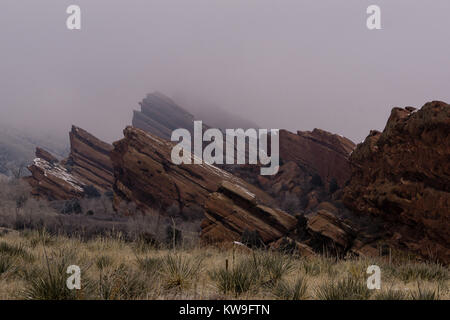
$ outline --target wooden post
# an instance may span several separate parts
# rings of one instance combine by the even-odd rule
[[[229,263],[227,262],[229,262],[227,258],[225,262],[226,262],[226,271],[228,271]]]

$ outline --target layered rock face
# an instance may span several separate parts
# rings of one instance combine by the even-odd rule
[[[233,173],[254,184],[273,195],[281,204],[293,200],[293,205],[297,208],[297,212],[303,210],[312,211],[329,196],[330,185],[334,184],[336,189],[342,188],[350,177],[351,172],[350,168],[349,157],[356,145],[347,138],[318,129],[312,131],[292,133],[285,130],[280,130],[280,168],[277,174],[273,176],[259,176],[259,169],[255,166],[244,166],[231,168]]]
[[[297,203],[298,210],[302,209],[313,210],[327,195],[323,195],[333,182],[338,188],[343,186],[350,176],[349,155],[356,145],[348,139],[319,129],[311,131],[292,133],[285,130],[280,130],[280,159],[281,163],[279,173],[274,176],[261,176],[259,167],[255,165],[217,165],[222,169],[235,175],[273,195],[279,204],[291,201]],[[154,93],[148,95],[141,103],[141,111],[135,111],[133,119],[133,126],[141,129],[165,140],[170,140],[172,130],[179,128],[186,128],[192,135],[194,116],[176,104],[169,98],[159,93]],[[204,124],[204,130],[210,127]],[[316,181],[318,176],[319,182]]]
[[[277,250],[295,252],[307,256],[319,253],[343,257],[349,254],[360,256],[378,256],[376,245],[377,238],[367,236],[363,230],[336,216],[337,209],[330,204],[328,206],[322,205],[318,211],[308,216],[301,215],[293,216],[279,209],[269,207],[260,203],[258,198],[243,187],[224,182],[217,191],[209,195],[204,203],[205,217],[201,226],[201,239],[208,244],[231,244],[235,241],[245,241],[243,234],[247,232],[257,237],[256,242],[260,241],[261,245],[265,245]]]
[[[303,168],[310,172],[316,172],[321,178],[324,183],[329,183],[333,178],[337,180],[338,185],[343,186],[350,177],[350,167],[348,159],[355,146],[353,142],[347,138],[318,129],[311,131],[298,131],[296,135],[285,130],[280,130],[280,158],[285,162],[294,162],[301,168]]]
[[[71,152],[66,162],[67,166],[71,166],[71,173],[76,176],[79,176],[87,184],[93,185],[101,191],[103,192],[111,189],[114,182],[113,169],[110,154],[113,148],[111,145],[100,140],[83,129],[73,126],[70,134]]]
[[[32,187],[32,193],[36,196],[46,198],[50,200],[65,200],[86,196],[87,188],[92,186],[99,192],[104,192],[112,189],[112,185],[114,181],[112,170],[112,165],[109,156],[112,146],[98,139],[84,130],[80,128],[73,126],[70,133],[71,151],[67,159],[60,161],[48,152],[40,148],[36,150],[36,158],[33,164],[28,167],[33,176],[24,178]]]
[[[140,210],[145,211],[152,209],[162,210],[163,215],[165,209],[175,206],[180,210],[196,205],[203,206],[208,194],[217,190],[223,180],[243,187],[260,197],[264,201],[269,202],[273,200],[262,191],[227,172],[207,163],[186,165],[188,164],[174,165],[171,160],[171,152],[174,144],[135,127],[127,127],[124,131],[124,138],[114,143],[114,149],[111,154],[114,169],[115,181],[114,187],[115,195],[115,205],[117,209],[124,203],[134,202]]]
[[[204,241],[210,243],[239,241],[244,231],[257,231],[263,242],[268,243],[275,241],[287,234],[296,227],[297,221],[294,217],[278,209],[273,209],[258,203],[256,196],[242,187],[232,184],[228,182],[224,182],[217,191],[209,195],[204,205],[206,214],[206,217],[202,224],[202,232],[201,236]]]
[[[436,101],[424,105],[419,111],[411,107],[393,109],[383,132],[372,131],[362,144],[359,144],[351,156],[352,176],[349,185],[345,188],[343,199],[348,208],[363,215],[370,215],[382,218],[385,222],[385,228],[391,232],[391,244],[407,249],[427,258],[438,258],[447,264],[450,260],[450,109],[450,105]]]
[[[172,131],[179,128],[185,128],[192,132],[193,128],[194,116],[189,113],[180,107],[169,98],[160,93],[156,92],[157,93],[148,94],[146,98],[140,103],[141,111],[134,111],[132,123],[134,127],[138,128],[164,139],[170,140]]]
[[[31,186],[33,195],[41,198],[45,198],[49,200],[65,200],[82,197],[84,193],[84,189],[86,186],[81,179],[71,174],[66,167],[59,163],[50,162],[41,158],[36,158],[31,166],[27,166],[32,175],[24,178]]]

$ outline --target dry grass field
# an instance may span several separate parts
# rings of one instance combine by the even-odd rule
[[[126,242],[118,235],[85,240],[51,235],[44,231],[0,232],[0,299],[220,299],[322,299],[326,300],[355,299],[450,299],[449,268],[437,264],[412,262],[396,256],[391,263],[382,259],[366,259],[336,260],[324,257],[305,258],[268,251],[255,251],[237,246],[226,249],[191,246],[187,248],[156,248],[142,241]],[[368,290],[366,285],[367,277],[366,271],[368,266],[374,264],[381,268],[381,290]],[[66,285],[68,265],[78,265],[81,269],[81,290],[69,290]]]

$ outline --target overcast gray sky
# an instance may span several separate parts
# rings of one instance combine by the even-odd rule
[[[124,127],[131,122],[132,111],[147,92],[158,90],[180,101],[197,101],[205,105],[218,106],[264,127],[309,130],[317,127],[347,136],[358,143],[373,129],[382,129],[393,106],[421,106],[429,100],[450,100],[450,0],[344,0],[140,0],[0,0],[0,122],[9,121],[14,125],[35,128],[48,127],[65,134],[74,123],[108,141],[120,138]],[[80,5],[82,12],[82,31],[66,30],[66,8],[71,4]],[[369,31],[366,27],[366,7],[371,4],[380,5],[382,12],[382,30]]]

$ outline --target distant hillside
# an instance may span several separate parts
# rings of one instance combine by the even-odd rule
[[[34,153],[37,146],[40,146],[54,154],[60,157],[67,155],[68,151],[68,142],[65,137],[61,138],[40,132],[31,132],[30,130],[13,128],[9,125],[0,123],[0,174],[10,176],[19,168],[31,163],[34,158]]]

